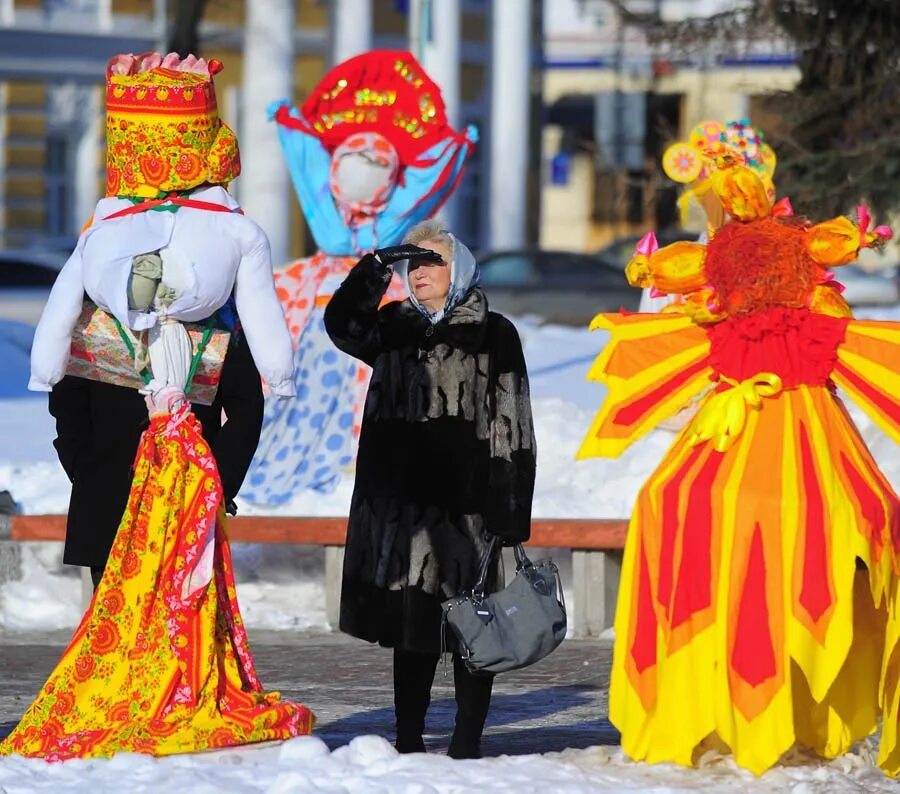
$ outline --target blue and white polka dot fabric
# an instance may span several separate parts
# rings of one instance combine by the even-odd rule
[[[353,461],[356,439],[352,431],[354,419],[354,400],[347,397],[357,392],[359,362],[334,348],[324,328],[324,309],[316,308],[303,332],[295,356],[295,370],[298,387],[297,399],[266,401],[264,425],[259,445],[240,495],[252,504],[277,506],[288,502],[297,490],[308,489],[328,493],[336,487],[343,469]]]

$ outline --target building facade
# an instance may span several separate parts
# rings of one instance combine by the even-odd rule
[[[491,112],[498,93],[492,89],[492,51],[498,32],[491,24],[498,10],[527,11],[527,73],[520,76],[527,93],[528,121],[536,121],[540,115],[542,18],[540,0],[208,0],[199,30],[201,56],[220,59],[226,66],[215,82],[222,116],[238,133],[245,151],[260,133],[260,93],[291,85],[294,101],[300,104],[335,60],[369,47],[412,49],[447,93],[451,121],[458,127],[474,123],[481,137],[455,199],[445,212],[455,229],[476,248],[489,246],[491,190],[503,195],[503,177],[491,176]],[[103,82],[106,63],[114,53],[165,50],[178,0],[0,0],[0,247],[70,248],[101,193],[104,176]],[[275,32],[291,53],[292,75],[263,71],[286,68],[266,61],[266,49],[249,53],[247,47],[265,48],[266,42],[251,38],[251,12],[264,15],[270,10],[292,20],[290,36],[283,29]],[[290,205],[282,258],[309,254],[312,243],[285,175],[275,198]],[[522,205],[524,236],[536,243],[540,194],[540,170],[528,168],[523,195],[506,200],[510,206]],[[524,147],[530,162],[539,162],[540,137],[528,122],[511,148]],[[242,194],[242,182],[253,187],[252,159],[233,188],[241,201],[253,201]],[[248,88],[247,61],[252,58],[252,81]],[[282,97],[264,96],[265,102]],[[252,107],[253,120],[244,110]]]
[[[544,172],[540,242],[544,247],[594,250],[616,237],[680,224],[675,202],[679,188],[664,177],[659,163],[668,144],[685,136],[702,120],[748,118],[764,132],[771,122],[759,97],[774,90],[790,90],[799,78],[792,53],[785,42],[772,40],[748,44],[740,53],[711,46],[689,54],[650,45],[638,26],[626,24],[615,7],[604,0],[555,0],[545,4],[545,52],[543,87],[546,112],[543,130]],[[718,13],[734,5],[726,0],[631,0],[624,5],[635,14],[654,14],[666,22]],[[687,226],[702,229],[700,214],[688,216]]]

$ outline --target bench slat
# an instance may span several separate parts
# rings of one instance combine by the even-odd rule
[[[344,544],[347,518],[343,517],[294,517],[244,516],[230,519],[228,525],[229,538],[234,542],[280,543],[338,546]],[[624,549],[628,521],[616,519],[535,519],[532,523],[532,535],[528,545],[534,547],[562,547],[580,549]],[[62,541],[65,537],[66,515],[18,515],[11,518],[11,539],[21,541]]]

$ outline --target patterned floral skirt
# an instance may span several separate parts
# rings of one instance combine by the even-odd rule
[[[218,471],[197,419],[186,407],[172,416],[155,417],[141,439],[130,497],[103,578],[63,657],[15,730],[0,746],[0,755],[17,754],[56,760],[109,756],[122,751],[164,755],[308,735],[316,719],[308,708],[264,691],[257,677],[237,602]]]

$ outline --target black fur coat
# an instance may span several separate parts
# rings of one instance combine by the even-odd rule
[[[335,346],[373,367],[361,430],[355,486],[349,515],[339,628],[352,635],[388,646],[433,653],[440,649],[441,601],[472,587],[482,553],[491,534],[509,544],[529,538],[536,457],[527,374],[519,336],[511,322],[499,314],[489,312],[485,295],[478,287],[434,326],[408,300],[378,308],[393,273],[369,254],[354,267],[325,310],[325,326]]]

